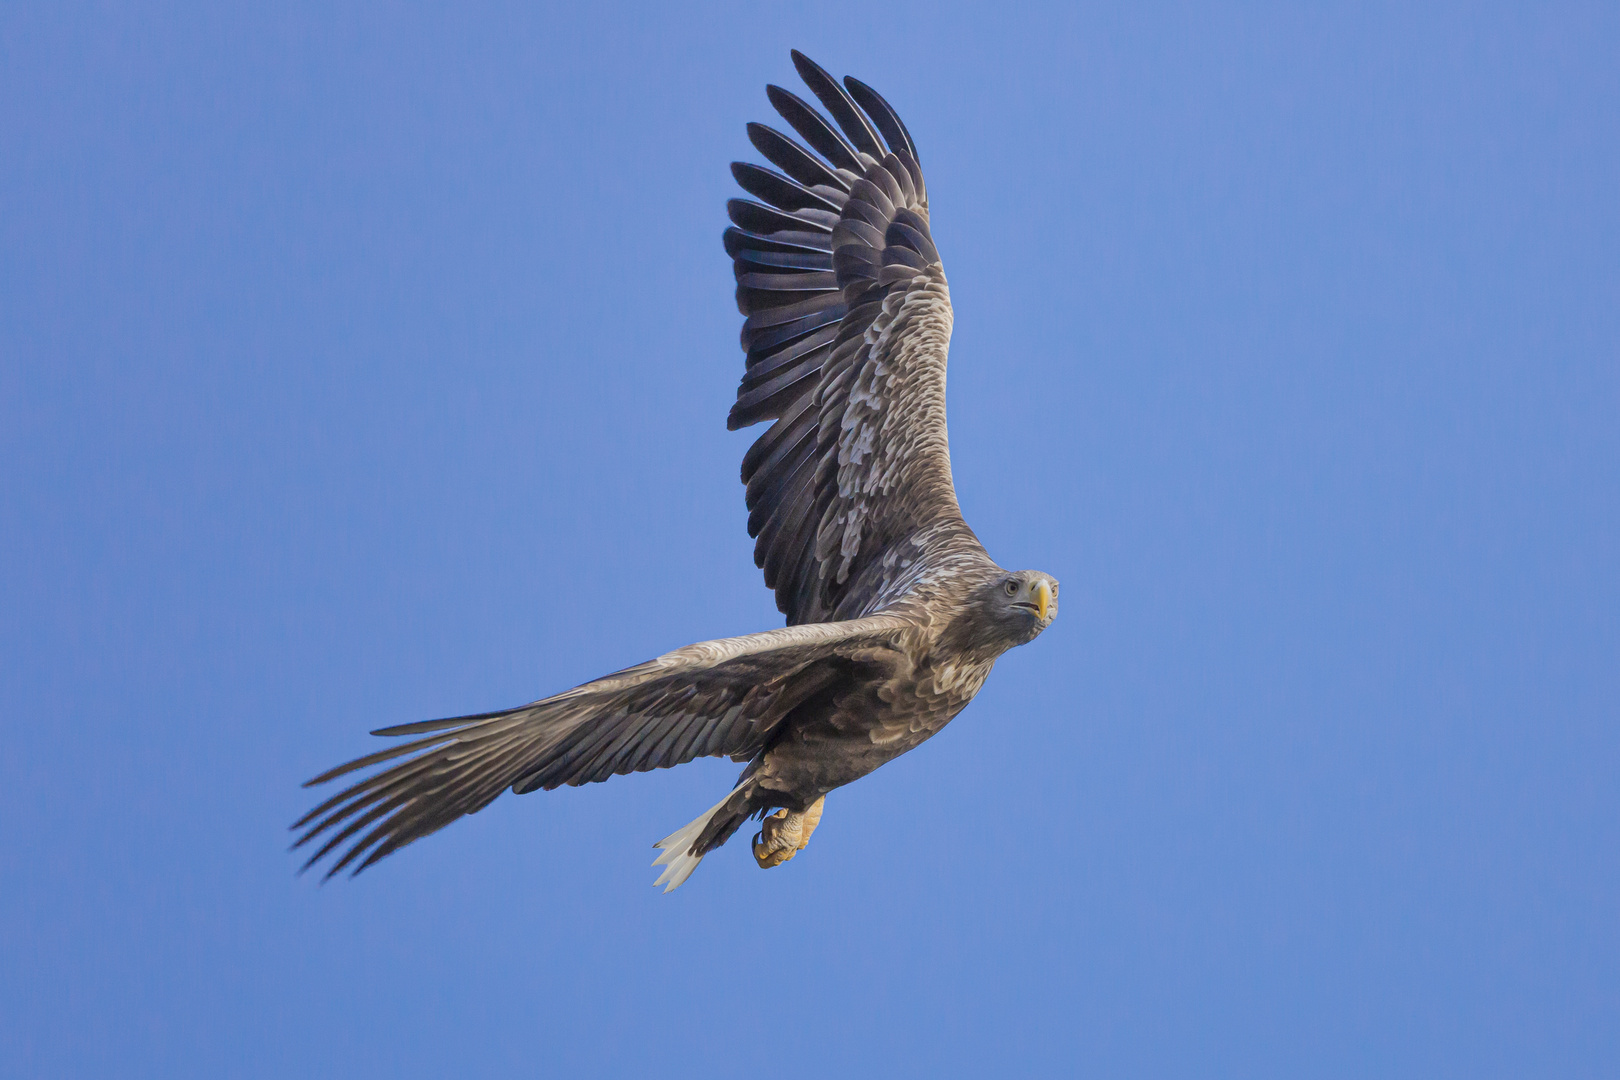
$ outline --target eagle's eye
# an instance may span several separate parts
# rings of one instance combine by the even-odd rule
[[[1018,591],[1018,583],[1014,580],[1008,580],[1004,587],[1007,595],[1012,596],[1016,595]]]

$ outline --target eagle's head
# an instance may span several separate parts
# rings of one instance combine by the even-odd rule
[[[1004,649],[1030,642],[1050,625],[1057,615],[1059,584],[1051,575],[1035,570],[1000,573],[979,590],[974,607],[979,630],[996,638]]]

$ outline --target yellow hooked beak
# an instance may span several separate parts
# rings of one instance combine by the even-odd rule
[[[1032,597],[1035,604],[1038,618],[1042,623],[1048,621],[1052,600],[1052,592],[1049,584],[1044,581],[1040,581],[1033,591]]]

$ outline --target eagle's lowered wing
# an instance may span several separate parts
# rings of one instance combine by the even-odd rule
[[[292,826],[302,831],[295,848],[325,838],[305,866],[348,844],[326,875],[355,863],[356,872],[403,846],[489,804],[508,786],[518,793],[605,780],[610,776],[677,765],[706,755],[746,759],[759,751],[792,706],[831,686],[878,653],[894,649],[909,622],[894,616],[876,616],[860,620],[795,627],[695,644],[552,697],[513,710],[397,726],[374,732],[384,736],[423,736],[341,765],[307,782],[308,787],[399,758],[405,759],[365,778],[321,803]]]

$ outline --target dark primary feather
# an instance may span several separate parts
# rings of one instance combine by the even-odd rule
[[[739,246],[732,252],[735,262],[735,272],[740,274],[763,268],[790,270],[833,270],[832,258],[829,253],[798,251],[768,251]]]
[[[884,149],[871,124],[847,94],[827,72],[797,50],[792,50],[791,55],[797,71],[815,96],[821,101],[855,149],[877,158],[883,157]]]
[[[809,146],[821,154],[834,169],[845,170],[858,174],[862,166],[854,150],[836,130],[811,107],[796,95],[778,86],[769,85],[766,93],[772,105]]]
[[[796,210],[806,208],[820,208],[836,214],[841,210],[844,201],[814,191],[783,175],[746,163],[734,162],[731,167],[734,178],[743,189],[770,204],[786,210]]]
[[[851,96],[874,122],[890,147],[909,156],[913,161],[920,162],[920,156],[903,122],[886,100],[874,90],[854,77],[845,76],[844,84]]]
[[[804,232],[808,231],[830,233],[837,220],[837,215],[820,216],[808,210],[791,213],[749,200],[735,199],[727,201],[727,214],[736,226],[749,233],[767,237],[776,231]]]
[[[774,129],[764,124],[751,123],[746,126],[750,140],[763,156],[806,187],[847,192],[848,184],[845,179],[808,151]]]

